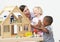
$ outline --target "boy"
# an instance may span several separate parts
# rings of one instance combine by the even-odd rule
[[[51,25],[53,21],[53,18],[50,16],[45,16],[43,20],[43,25],[41,25],[40,31],[41,29],[43,33],[43,37],[44,41],[42,42],[54,42],[52,30]]]
[[[33,18],[31,22],[32,30],[33,34],[36,34],[38,33],[38,30],[35,28],[39,28],[41,25],[41,19],[42,11],[41,7],[35,7],[33,10],[35,17]],[[36,36],[37,36],[38,35],[36,35]]]

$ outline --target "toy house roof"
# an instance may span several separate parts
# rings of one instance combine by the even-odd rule
[[[7,17],[9,14],[9,12],[8,11],[4,11],[0,16],[0,21],[4,21]]]
[[[12,12],[16,17],[17,19],[19,14],[20,15],[24,17],[26,17],[20,10],[17,6],[12,7],[14,6],[7,6],[9,7],[5,7],[3,10],[2,12],[1,10],[0,19],[0,23],[4,22]],[[28,18],[27,20],[29,21]],[[18,10],[18,11],[17,12],[17,10]]]

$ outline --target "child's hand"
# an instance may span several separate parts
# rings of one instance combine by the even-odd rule
[[[40,30],[44,29],[44,27],[42,24],[41,27],[38,29],[42,29]]]
[[[38,23],[36,26],[35,24],[35,28],[39,28],[39,27]]]
[[[44,33],[45,32],[49,34],[49,31],[43,26],[45,25],[41,25],[40,31],[41,29]]]
[[[37,25],[31,25],[32,28],[39,28],[39,26]]]
[[[40,20],[39,20],[38,24],[39,26],[40,28],[42,24]]]

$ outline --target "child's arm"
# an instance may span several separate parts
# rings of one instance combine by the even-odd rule
[[[41,20],[39,20],[38,25],[40,28],[42,24]]]
[[[49,30],[42,25],[40,29],[39,27],[39,29],[48,34],[49,34]]]
[[[37,25],[31,25],[31,27],[36,28],[37,28],[41,27],[42,24],[40,20],[39,21]]]
[[[31,25],[32,28],[39,28],[39,26],[37,25]]]

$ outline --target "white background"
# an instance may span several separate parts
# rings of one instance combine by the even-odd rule
[[[60,0],[0,0],[0,10],[1,10],[6,6],[12,6],[10,5],[14,6],[18,5],[17,6],[23,5],[21,4],[27,5],[31,12],[32,12],[33,7],[37,6],[41,6],[43,10],[43,15],[49,15],[53,17],[54,18],[53,27],[53,31],[55,42],[59,42],[60,38],[60,18],[59,20],[60,16]]]

